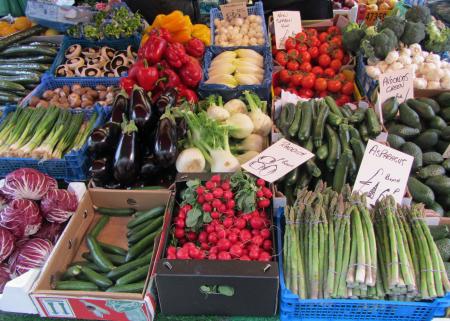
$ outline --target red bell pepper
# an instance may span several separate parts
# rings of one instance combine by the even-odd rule
[[[200,39],[196,38],[191,38],[185,45],[186,53],[196,58],[202,58],[204,54],[205,50],[205,46],[204,44]]]
[[[168,44],[167,48],[165,52],[164,57],[168,64],[175,68],[179,68],[185,63],[188,61],[188,57],[186,53],[186,51],[183,45],[179,43],[175,42],[175,43]]]
[[[180,68],[179,73],[182,83],[188,87],[194,88],[198,85],[202,78],[202,68],[200,64],[195,58],[188,56],[189,60]]]
[[[199,99],[195,91],[192,90],[181,84],[177,88],[178,92],[179,92],[178,96],[178,100],[180,101],[185,100],[190,103],[196,103],[200,100]]]
[[[143,60],[138,60],[132,65],[128,72],[128,78],[130,78],[134,80],[137,80],[137,72],[139,69],[140,68],[144,66],[144,64]]]
[[[171,69],[170,68],[166,68],[162,70],[159,72],[160,77],[158,81],[158,88],[159,88],[164,91],[165,90],[169,88],[173,88],[179,86],[181,82],[179,77],[177,73]]]
[[[152,65],[161,61],[162,58],[167,47],[167,40],[159,36],[153,35],[154,36],[150,36],[146,43],[144,44],[143,55],[144,59],[145,59]]]
[[[137,78],[139,86],[141,86],[144,90],[149,91],[153,90],[159,77],[157,68],[152,66],[148,66],[147,62],[145,59],[143,63],[144,65],[138,69],[137,74]]]
[[[131,95],[132,90],[134,86],[136,83],[136,81],[128,76],[129,77],[124,77],[120,79],[120,87],[125,90],[128,95]]]
[[[153,36],[158,36],[164,38],[166,41],[171,42],[172,42],[172,36],[168,29],[162,28],[157,28],[150,31],[150,37]]]

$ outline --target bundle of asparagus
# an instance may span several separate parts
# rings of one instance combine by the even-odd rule
[[[286,208],[286,223],[283,248],[285,280],[287,287],[302,298],[318,299],[323,298],[334,298],[412,300],[433,299],[441,296],[450,291],[450,284],[447,278],[443,262],[427,226],[423,220],[423,206],[415,205],[410,208],[396,206],[394,198],[390,196],[378,202],[372,211],[367,208],[365,195],[352,194],[349,185],[345,186],[341,193],[337,193],[320,181],[313,192],[306,189],[299,190],[294,205]]]

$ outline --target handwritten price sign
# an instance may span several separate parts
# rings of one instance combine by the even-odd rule
[[[225,20],[232,20],[236,18],[245,18],[248,16],[248,12],[246,4],[246,2],[234,2],[236,3],[232,3],[221,5],[220,6],[221,11],[223,16]]]
[[[302,30],[301,22],[300,13],[299,11],[275,11],[273,13],[274,23],[274,27],[276,43],[276,49],[285,49],[284,45],[287,38],[293,36],[294,36]]]
[[[369,140],[364,155],[356,180],[353,190],[354,192],[367,193],[368,201],[370,205],[375,205],[376,201],[388,195],[392,195],[395,199],[397,203],[401,204],[404,194],[413,161],[413,157],[372,140]]]
[[[271,183],[275,181],[294,169],[314,156],[311,152],[295,144],[294,144],[283,138],[243,165],[242,168],[251,173]]]

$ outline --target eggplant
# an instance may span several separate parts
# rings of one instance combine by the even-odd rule
[[[112,154],[117,145],[118,140],[120,137],[120,128],[116,123],[109,122],[102,127],[94,130],[90,136],[89,141],[89,151],[97,156],[97,157]]]
[[[159,117],[161,117],[157,115],[156,109],[153,107],[149,98],[141,87],[135,85],[132,92],[131,101],[131,107],[132,119],[134,120],[139,131],[142,135],[142,139],[144,140],[144,136],[148,133],[150,129],[155,127]]]
[[[177,132],[177,138],[180,140],[186,137],[187,135],[188,128],[187,123],[184,117],[180,117],[182,118],[176,118]]]
[[[140,177],[144,180],[150,180],[152,179],[160,172],[161,168],[158,164],[156,159],[153,154],[149,156],[143,158],[142,165],[140,173]]]
[[[156,102],[156,106],[159,116],[163,115],[165,111],[169,108],[175,107],[177,102],[178,95],[178,91],[174,88],[171,88],[166,91],[158,98]]]
[[[112,122],[120,125],[124,121],[123,117],[125,114],[126,120],[130,119],[130,113],[129,98],[127,94],[123,91],[121,91],[115,98],[114,102],[113,103],[111,120]]]
[[[108,182],[111,178],[112,170],[112,162],[110,159],[104,158],[100,158],[102,159],[97,159],[93,160],[90,170],[91,175],[94,182],[97,186],[103,186],[108,183]]]
[[[128,186],[135,182],[140,172],[141,150],[139,144],[139,140],[136,126],[132,120],[124,126],[120,137],[119,144],[115,153],[114,160],[114,177],[121,185]]]
[[[177,128],[175,120],[172,115],[168,114],[169,112],[168,110],[165,115],[162,116],[158,124],[155,136],[154,149],[154,155],[158,163],[161,167],[166,168],[171,166],[175,163],[177,156],[177,140],[178,142],[177,133]]]

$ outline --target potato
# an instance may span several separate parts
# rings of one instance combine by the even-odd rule
[[[29,106],[34,107],[36,107],[39,102],[40,102],[40,98],[36,96],[32,96],[34,97],[31,97],[29,104]]]

